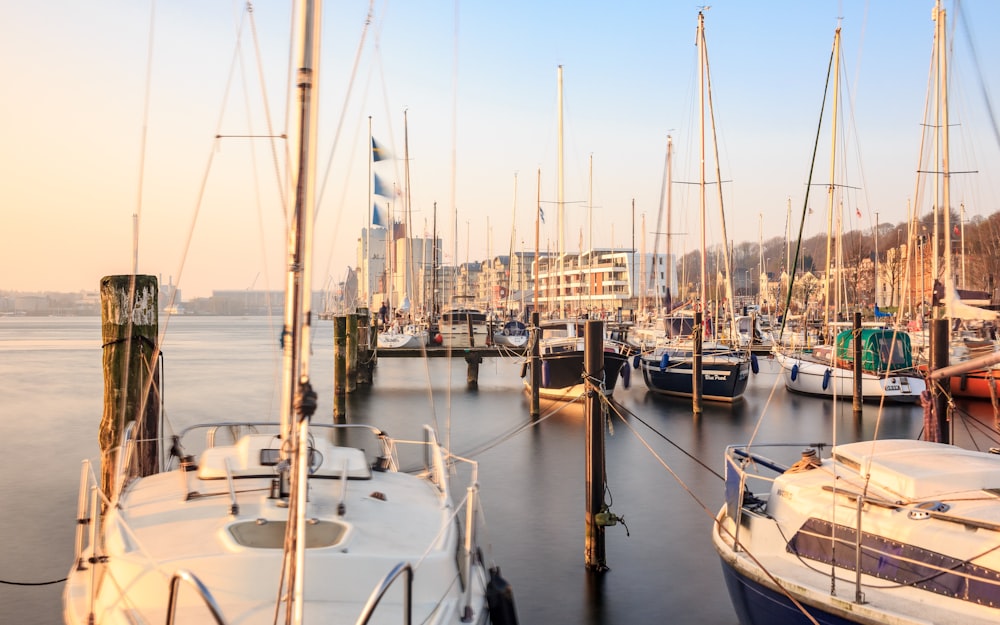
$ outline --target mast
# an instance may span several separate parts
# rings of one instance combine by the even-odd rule
[[[704,314],[706,310],[707,259],[706,252],[705,195],[706,191],[705,170],[705,125],[704,120],[705,98],[704,71],[705,57],[704,34],[704,19],[703,12],[699,10],[698,33],[699,61],[699,128],[700,150],[699,205],[700,233],[700,248],[701,272],[698,309]]]
[[[558,212],[557,216],[558,226],[558,241],[559,269],[557,279],[557,294],[559,301],[560,318],[565,318],[565,309],[563,292],[565,241],[564,200],[564,175],[563,171],[564,161],[563,130],[563,66],[559,65],[557,69],[558,87],[557,94],[558,108],[558,136],[557,140],[558,164],[557,171],[558,175],[557,186],[557,192]]]
[[[540,269],[539,240],[541,213],[540,186],[541,184],[541,169],[539,168],[537,174],[536,207],[535,234],[535,257],[533,308],[536,313],[539,309],[539,279]],[[551,268],[549,268],[550,283],[551,285]]]
[[[944,241],[945,245],[944,256],[945,264],[944,268],[945,276],[941,282],[946,290],[945,296],[950,298],[954,282],[954,275],[952,267],[952,231],[950,215],[950,179],[949,146],[949,116],[947,78],[947,55],[946,12],[938,0],[937,6],[938,52],[938,95],[940,123],[939,130],[941,141],[941,202],[939,206],[944,214]]]
[[[672,307],[672,295],[674,266],[671,253],[672,223],[672,137],[668,134],[667,141],[666,170],[667,174],[665,195],[666,201],[666,213],[665,262],[665,287],[664,308]],[[655,271],[656,258],[655,252],[652,263]],[[657,296],[660,291],[656,289]]]
[[[290,106],[289,135],[293,140],[288,152],[289,196],[293,202],[289,235],[283,343],[283,376],[281,412],[281,429],[286,441],[291,441],[291,458],[284,444],[281,451],[292,464],[285,474],[290,472],[289,515],[286,538],[294,547],[285,557],[287,587],[290,596],[287,603],[286,622],[302,623],[306,535],[304,522],[307,492],[309,420],[315,409],[315,396],[309,381],[309,355],[311,311],[312,235],[315,210],[315,179],[319,50],[320,40],[321,8],[318,0],[300,0],[296,6],[296,40],[300,43],[296,61],[297,73],[293,90],[298,106]]]
[[[404,251],[406,260],[404,270],[404,291],[403,303],[406,303],[413,291],[413,275],[412,271],[414,266],[412,239],[410,227],[412,223],[409,162],[408,145],[408,131],[407,110],[404,108],[404,182],[405,186],[404,203]],[[410,306],[413,307],[413,302],[409,302]]]
[[[836,164],[836,146],[839,94],[839,67],[840,55],[839,51],[841,30],[839,26],[835,31],[834,44],[834,67],[831,136],[830,182],[828,188],[828,204],[827,209],[828,224],[826,254],[826,270],[824,284],[824,333],[828,332],[830,317],[830,294],[832,251],[831,247],[832,243],[835,205],[834,199]]]
[[[374,154],[373,146],[374,147],[372,131],[372,117],[368,116],[369,135],[368,142],[369,147],[368,170],[368,191],[367,204],[365,211],[368,217],[368,226],[366,230],[366,238],[365,247],[366,251],[365,266],[366,293],[367,305],[368,310],[372,311],[373,295],[373,289],[371,267],[371,261],[373,257],[371,246],[371,233],[373,225],[373,214],[374,210],[373,199],[373,174],[372,169]]]

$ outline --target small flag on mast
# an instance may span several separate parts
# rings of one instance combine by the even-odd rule
[[[540,205],[538,209],[539,213],[539,216],[542,223],[545,223],[545,216],[544,211]]]
[[[391,158],[391,156],[386,148],[377,143],[373,136],[371,139],[371,144],[372,158],[374,162],[377,162]]]
[[[377,195],[388,198],[391,198],[392,196],[391,192],[382,181],[378,174],[374,174],[373,193]]]
[[[384,209],[376,203],[373,203],[372,208],[373,212],[372,219],[372,224],[376,226],[385,227],[387,226],[387,222]]]

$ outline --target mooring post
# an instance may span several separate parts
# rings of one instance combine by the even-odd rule
[[[933,319],[931,330],[931,371],[947,367],[949,363],[949,343],[950,336],[949,319]],[[938,421],[940,434],[940,442],[948,444],[951,440],[950,421],[948,413],[948,396],[950,389],[950,380],[947,376],[938,380],[933,381],[931,390],[935,408],[935,414]]]
[[[99,441],[101,450],[102,490],[108,498],[113,498],[116,461],[124,429],[129,422],[135,421],[134,438],[137,442],[134,457],[137,461],[127,469],[130,475],[145,476],[158,472],[160,405],[158,355],[158,286],[156,277],[149,275],[115,275],[103,277],[100,282],[104,384],[104,407],[99,432]]]
[[[351,393],[357,390],[358,376],[359,330],[359,316],[355,313],[347,314],[346,321],[346,392]]]
[[[585,363],[584,372],[586,388],[586,425],[585,429],[586,481],[585,542],[585,565],[591,571],[607,571],[605,548],[605,527],[597,521],[599,513],[604,512],[604,500],[605,486],[604,411],[601,404],[600,389],[592,382],[603,377],[604,365],[603,334],[604,326],[603,321],[587,320],[585,328]]]
[[[469,342],[469,347],[475,347],[473,323],[471,314],[467,313],[466,316],[467,326],[467,330]]]
[[[347,363],[347,317],[338,314],[333,319],[334,366],[333,370],[334,382],[334,398],[333,419],[334,423],[343,423],[346,419]]]
[[[703,361],[702,357],[703,345],[703,331],[702,312],[697,310],[694,314],[692,372],[692,409],[695,416],[702,414],[702,400],[703,378],[702,371]]]
[[[540,317],[537,311],[531,312],[531,334],[530,338],[531,342],[531,391],[530,416],[536,420],[540,415],[540,401],[539,392],[541,381],[540,336],[541,332],[539,327]]]
[[[478,389],[478,380],[479,366],[483,361],[483,357],[478,353],[467,350],[465,355],[465,359],[467,363],[467,387],[470,389]]]
[[[365,307],[357,308],[358,324],[358,331],[357,384],[371,385],[373,381],[373,370],[377,361],[373,348],[374,344],[371,323],[370,310]]]
[[[853,348],[853,412],[855,417],[861,416],[863,408],[863,349],[861,331],[862,324],[860,311],[855,311],[853,318],[852,344]],[[833,345],[834,353],[834,358],[836,358],[837,344]],[[832,375],[832,382],[836,385],[836,375]],[[830,368],[834,366],[834,362],[830,362]]]

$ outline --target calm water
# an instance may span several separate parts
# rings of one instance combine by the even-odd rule
[[[418,438],[422,424],[434,421],[451,432],[453,450],[480,462],[480,479],[493,556],[514,588],[522,624],[662,623],[669,614],[675,623],[736,624],[709,535],[711,516],[723,502],[721,479],[683,454],[677,446],[721,473],[723,447],[748,440],[758,426],[757,442],[831,442],[835,423],[838,443],[873,437],[878,406],[867,406],[860,422],[852,417],[849,400],[836,414],[829,401],[788,395],[781,386],[771,393],[777,377],[772,363],[761,359],[761,373],[752,379],[744,402],[734,407],[711,406],[695,421],[687,403],[648,395],[639,375],[633,374],[630,390],[617,389],[616,398],[636,416],[614,419],[606,443],[609,501],[627,525],[606,530],[607,574],[590,574],[584,568],[584,430],[580,408],[565,409],[529,428],[528,404],[518,377],[520,362],[490,358],[481,366],[479,389],[466,390],[466,366],[462,359],[419,361],[383,358],[378,365],[374,388],[360,391],[349,399],[349,419],[375,423],[397,438]],[[0,318],[0,437],[3,441],[0,522],[3,536],[0,581],[44,581],[64,578],[72,559],[75,509],[81,459],[97,457],[97,429],[102,408],[100,325],[98,318]],[[241,419],[276,420],[280,357],[274,322],[263,318],[173,318],[164,344],[166,416],[174,430],[202,421]],[[61,584],[27,587],[0,585],[0,614],[4,623],[61,624]],[[320,321],[314,328],[312,376],[321,401],[317,419],[332,415],[332,324]],[[884,410],[878,432],[881,437],[914,437],[921,431],[920,408],[896,407]],[[960,426],[958,442],[968,444],[970,433],[982,440],[984,430]],[[989,405],[977,405],[981,426],[990,427],[994,418]]]

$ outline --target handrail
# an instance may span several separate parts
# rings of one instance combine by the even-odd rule
[[[165,625],[173,625],[176,615],[176,608],[177,598],[180,582],[184,581],[193,586],[209,609],[217,625],[227,625],[220,608],[208,588],[190,571],[184,569],[180,569],[175,572],[170,581],[170,587]]]
[[[410,625],[412,618],[412,596],[413,570],[411,565],[407,562],[400,562],[385,576],[369,597],[364,608],[356,621],[356,625],[367,625],[371,618],[376,608],[385,594],[395,581],[402,573],[406,573],[406,584],[404,588],[404,625]]]

